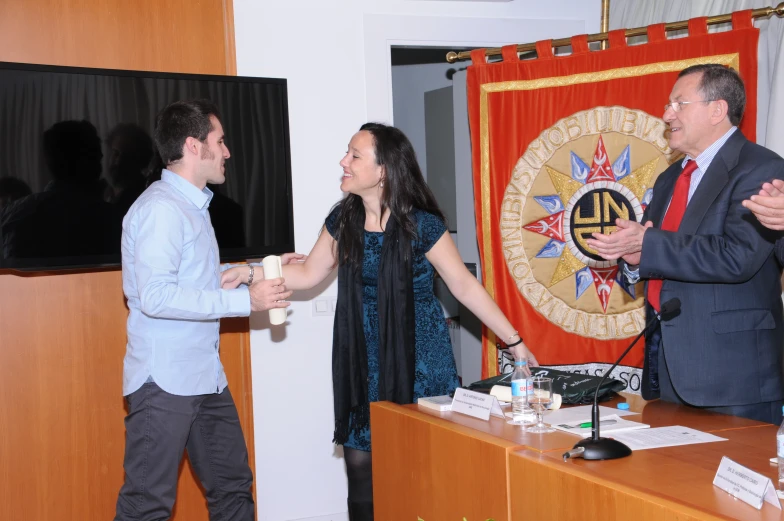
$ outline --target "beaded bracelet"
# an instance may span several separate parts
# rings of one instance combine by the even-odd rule
[[[254,275],[254,267],[252,264],[248,264],[249,268],[249,273],[247,285],[251,285],[253,281]]]

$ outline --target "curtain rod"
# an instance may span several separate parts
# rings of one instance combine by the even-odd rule
[[[600,31],[604,33],[609,31],[610,0],[601,0],[601,12]],[[604,50],[607,48],[607,41],[601,41],[601,49]]]
[[[767,18],[774,14],[780,17],[784,16],[784,2],[780,2],[777,7],[765,7],[752,10],[752,19]],[[458,53],[452,51],[446,54],[446,62],[453,63],[462,60],[470,59],[470,51],[465,51]],[[732,18],[732,13],[707,17],[707,25],[713,25],[731,22]],[[665,24],[665,30],[670,31],[679,30],[688,28],[688,20]],[[625,30],[625,36],[628,37],[638,36],[647,34],[647,27],[639,27]],[[587,36],[588,43],[608,40],[608,31]],[[517,53],[535,50],[537,44],[533,43],[517,44]],[[552,47],[559,47],[571,45],[571,37],[552,40]],[[489,48],[485,50],[486,57],[497,56],[502,54],[501,48]]]

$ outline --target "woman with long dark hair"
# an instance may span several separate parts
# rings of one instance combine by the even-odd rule
[[[474,276],[467,270],[447,230],[444,217],[422,175],[412,145],[400,129],[368,122],[352,137],[346,154],[340,163],[344,170],[340,189],[348,195],[331,210],[318,241],[304,263],[282,266],[287,289],[308,289],[323,281],[336,266],[338,270],[338,296],[333,335],[333,383],[335,414],[334,442],[343,445],[349,483],[348,509],[351,521],[373,520],[369,402],[387,400],[402,404],[415,402],[418,397],[444,395],[460,387],[447,325],[433,290],[434,271],[438,271],[453,295],[505,341],[517,358],[532,358],[516,331]],[[240,266],[224,274],[224,285],[247,282],[249,268]]]

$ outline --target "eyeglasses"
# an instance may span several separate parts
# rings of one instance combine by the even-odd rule
[[[704,103],[715,101],[716,100],[698,100],[694,101],[674,101],[669,103],[664,106],[664,112],[671,108],[676,113],[681,111],[684,105],[695,103],[699,103],[703,102]]]

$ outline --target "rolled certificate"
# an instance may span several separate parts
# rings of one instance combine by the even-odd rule
[[[499,385],[494,385],[491,389],[490,394],[496,397],[499,401],[508,402],[512,402],[511,387],[507,386]]]
[[[495,396],[499,401],[508,402],[512,402],[511,387],[500,385],[495,385],[491,388],[490,395]],[[558,410],[562,403],[562,396],[553,392],[551,404],[546,408],[549,410]]]
[[[272,255],[264,258],[262,261],[264,276],[265,280],[267,280],[281,277],[282,273],[281,257]],[[285,323],[287,316],[287,312],[285,308],[274,308],[269,310],[269,317],[272,325],[279,325]]]

